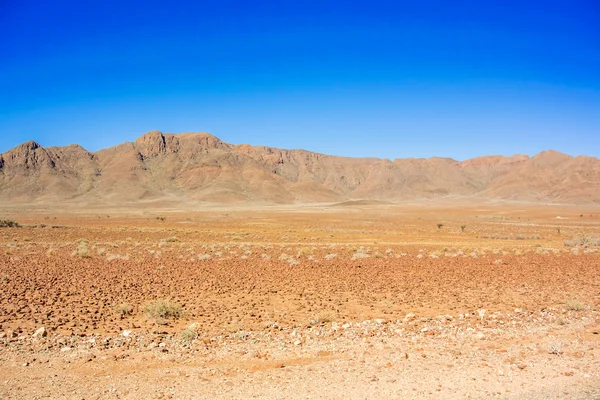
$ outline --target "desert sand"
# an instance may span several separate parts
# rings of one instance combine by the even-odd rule
[[[57,206],[2,204],[2,218],[19,222],[22,227],[0,228],[0,398],[156,399],[237,398],[443,398],[600,399],[600,209],[595,205],[548,205],[520,202],[481,201],[477,203],[453,201],[392,202],[367,200],[275,206],[210,206],[179,208],[177,204],[156,208],[73,208]]]

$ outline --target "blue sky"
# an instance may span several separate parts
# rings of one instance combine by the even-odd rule
[[[491,154],[534,154],[549,148],[575,155],[600,155],[600,4],[595,1],[370,1],[366,2],[336,1],[176,1],[162,2],[0,0],[0,153],[30,139],[46,146],[78,143],[92,151],[129,141],[154,128],[165,132],[208,131],[228,142],[306,149],[329,154],[393,158],[441,156],[462,159]]]

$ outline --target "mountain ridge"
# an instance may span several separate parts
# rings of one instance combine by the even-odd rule
[[[78,145],[42,147],[39,143],[28,141],[0,155],[0,202],[17,202],[24,203],[74,201],[78,200],[99,205],[162,199],[193,202],[284,204],[314,202],[339,202],[361,199],[392,201],[460,196],[468,196],[486,199],[573,203],[600,203],[600,159],[587,156],[573,156],[551,150],[541,152],[531,157],[521,154],[510,156],[483,156],[461,161],[443,157],[381,159],[373,157],[355,158],[328,155],[299,149],[291,150],[245,144],[230,144],[207,132],[193,132],[174,134],[150,131],[131,142],[125,142],[93,153]]]

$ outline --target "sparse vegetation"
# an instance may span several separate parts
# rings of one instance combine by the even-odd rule
[[[89,253],[88,241],[84,239],[80,239],[78,243],[78,245],[76,249],[72,254],[74,256],[78,256],[82,258],[91,258],[90,251]]]
[[[180,335],[182,340],[186,342],[190,342],[198,338],[199,336],[200,324],[196,322],[188,326],[182,331]]]
[[[464,232],[466,228],[466,225],[461,225],[460,228],[461,228],[461,232]]]
[[[600,236],[578,236],[580,237],[575,237],[570,240],[566,240],[563,242],[565,246],[573,247],[578,246],[600,246]]]
[[[133,307],[130,304],[126,303],[121,303],[119,304],[118,304],[113,307],[113,311],[118,315],[122,317],[131,315],[133,311]]]
[[[358,252],[354,254],[353,255],[351,258],[353,260],[369,258],[370,256],[369,254],[361,252]]]
[[[156,300],[144,306],[144,310],[151,318],[159,318],[164,319],[179,318],[183,313],[183,309],[181,305],[175,302],[168,300]]]
[[[329,310],[325,310],[320,312],[311,319],[310,324],[315,325],[327,323],[334,321],[334,320],[336,316],[334,312]]]
[[[442,223],[438,223],[437,225],[438,229],[441,229],[444,225]]]
[[[485,235],[480,235],[479,238],[486,239],[512,240],[539,240],[543,238],[540,235],[536,234],[527,234],[529,235],[523,234],[511,235],[489,234],[483,234]]]
[[[21,226],[19,223],[11,220],[0,220],[0,228],[20,228]]]
[[[569,299],[565,304],[565,309],[568,311],[581,311],[585,309],[586,308],[584,304],[580,300],[576,299]]]

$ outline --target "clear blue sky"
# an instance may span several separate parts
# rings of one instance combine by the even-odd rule
[[[329,154],[394,158],[440,156],[462,159],[491,154],[533,154],[549,148],[572,154],[600,155],[600,3],[596,1],[373,1],[157,1],[50,1],[0,0],[0,153],[30,139],[46,146],[78,143],[92,151],[135,139],[147,131],[156,129],[165,132],[208,131],[228,142],[306,149]]]

